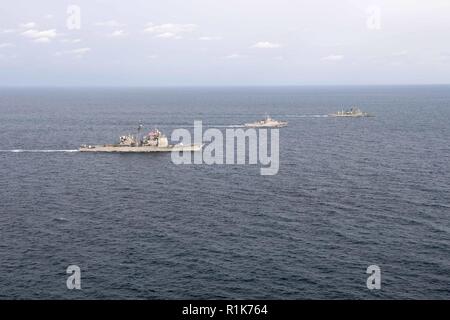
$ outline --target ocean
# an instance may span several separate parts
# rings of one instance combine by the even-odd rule
[[[0,88],[0,299],[413,299],[450,299],[450,86],[338,86],[332,87],[76,88]],[[178,128],[193,129],[194,120],[203,120],[203,126],[223,129],[263,118],[266,113],[276,119],[289,121],[289,126],[280,129],[279,173],[271,176],[260,175],[260,165],[174,165],[169,153],[135,154],[80,153],[75,150],[82,144],[114,143],[120,135],[135,132],[139,121],[149,128],[156,127],[167,134]],[[326,115],[354,105],[377,116],[369,118],[333,118]],[[81,268],[81,290],[68,290],[66,269],[71,264]],[[369,290],[366,284],[370,264],[381,268],[381,289]]]

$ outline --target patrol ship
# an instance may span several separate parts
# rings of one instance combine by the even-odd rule
[[[266,118],[262,120],[251,123],[245,123],[244,126],[250,128],[278,128],[287,126],[288,122],[284,121],[280,121],[272,119],[270,116],[266,116]]]
[[[142,128],[142,125],[139,126],[137,136],[130,135],[121,136],[118,144],[92,145],[82,145],[79,149],[80,152],[109,152],[132,153],[161,152],[185,152],[200,151],[204,144],[197,144],[183,145],[182,143],[174,145],[170,145],[166,136],[157,129],[150,132],[141,139],[139,139],[139,133]]]
[[[329,114],[329,116],[338,117],[370,117],[374,116],[366,112],[362,112],[359,108],[353,107],[347,110],[338,111],[338,112],[331,114]]]

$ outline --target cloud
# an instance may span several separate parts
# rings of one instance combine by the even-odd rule
[[[175,38],[179,39],[180,37],[181,36],[177,36],[177,34],[169,32],[164,32],[166,33],[163,33],[156,35],[156,37],[161,38]]]
[[[177,24],[169,23],[157,25],[149,22],[144,30],[145,33],[155,34],[159,38],[173,38],[177,39],[181,38],[181,34],[194,32],[198,26],[194,24]]]
[[[268,41],[264,41],[262,42],[258,42],[252,46],[253,48],[268,49],[278,48],[282,46],[281,45],[276,43],[266,42]]]
[[[148,55],[147,58],[152,60],[158,58],[158,55],[154,54],[150,54],[152,55]]]
[[[331,55],[323,57],[322,56],[321,60],[326,61],[339,61],[343,59],[345,57],[342,55]]]
[[[38,27],[36,26],[38,25],[34,22],[30,22],[21,24],[20,25],[21,28],[30,29]]]
[[[15,47],[15,45],[11,43],[0,43],[0,48],[6,48]]]
[[[122,37],[127,35],[127,33],[122,30],[117,30],[109,34],[110,37]]]
[[[122,27],[126,25],[114,20],[107,20],[109,21],[98,22],[94,24],[95,26],[108,27],[114,28],[117,27]]]
[[[203,41],[212,41],[219,40],[223,39],[221,37],[213,36],[201,36],[203,37],[199,37],[198,40]]]
[[[82,41],[81,39],[62,39],[61,42],[64,43],[78,43]]]
[[[239,59],[244,57],[246,56],[237,53],[233,53],[233,54],[228,55],[223,58],[227,59]]]
[[[0,31],[0,33],[6,34],[11,33],[13,33],[17,30],[13,29],[4,29]]]
[[[390,55],[393,57],[404,57],[408,55],[408,51],[404,50],[396,52],[394,52]]]
[[[33,40],[33,42],[40,43],[49,43],[51,41],[50,38],[44,37],[40,38],[38,38]]]
[[[56,30],[52,29],[40,31],[34,29],[30,29],[22,33],[23,36],[30,38],[35,42],[42,43],[47,43],[57,36]]]
[[[67,55],[73,55],[79,57],[77,58],[82,58],[85,54],[91,51],[91,48],[85,47],[86,48],[81,48],[70,50],[63,51],[57,52],[55,54],[56,56]]]
[[[91,48],[90,48],[84,47],[86,48],[81,48],[68,51],[68,53],[75,54],[83,54],[87,53],[91,51]]]

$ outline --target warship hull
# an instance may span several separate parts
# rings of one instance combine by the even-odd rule
[[[115,153],[139,153],[162,152],[189,152],[200,151],[204,145],[196,144],[192,144],[190,145],[171,145],[163,147],[157,146],[131,146],[109,145],[105,145],[83,146],[78,149],[81,152],[92,152]]]
[[[351,118],[368,117],[373,117],[373,115],[365,114],[351,114],[353,115],[345,114],[331,114],[328,116],[333,117],[342,117]]]

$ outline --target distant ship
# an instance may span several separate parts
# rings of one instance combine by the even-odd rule
[[[183,145],[182,143],[174,145],[170,145],[166,136],[156,129],[150,132],[141,139],[139,139],[139,133],[142,128],[142,125],[139,126],[137,136],[130,135],[121,136],[118,144],[92,145],[82,145],[79,149],[80,152],[109,152],[132,153],[161,152],[169,152],[173,151],[180,152],[185,152],[200,151],[204,145],[198,144]]]
[[[252,123],[245,123],[244,126],[250,128],[276,128],[283,127],[287,126],[288,122],[284,121],[278,121],[273,119],[268,116],[266,116],[266,118],[262,120]]]
[[[331,114],[328,116],[339,117],[370,117],[374,116],[366,112],[362,112],[359,108],[353,107],[347,110],[337,111],[339,112]]]

